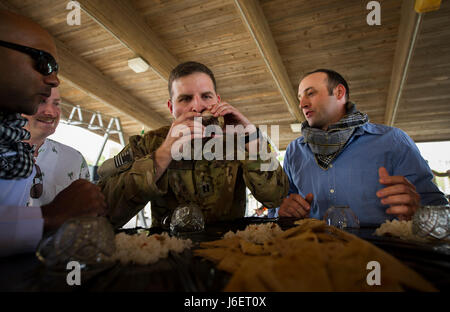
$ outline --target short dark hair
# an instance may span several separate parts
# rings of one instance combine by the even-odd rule
[[[328,87],[329,95],[333,95],[333,90],[340,84],[341,84],[345,87],[346,91],[346,101],[350,100],[349,99],[350,92],[349,87],[345,79],[340,74],[333,70],[327,69],[317,69],[313,71],[306,74],[302,79],[309,75],[320,72],[325,74],[327,75]]]
[[[211,79],[214,86],[214,90],[217,94],[216,85],[216,81],[214,75],[210,69],[206,65],[196,62],[190,61],[188,62],[182,63],[177,66],[172,70],[170,74],[168,83],[168,87],[170,98],[172,98],[172,87],[173,81],[182,77],[190,75],[194,73],[204,73],[208,75]]]

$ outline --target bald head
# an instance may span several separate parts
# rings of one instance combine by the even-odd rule
[[[46,51],[56,57],[56,48],[52,36],[38,24],[27,18],[5,10],[0,10],[0,40],[12,42],[23,45]]]
[[[0,72],[5,73],[0,76],[0,110],[7,113],[23,113],[32,115],[36,112],[39,104],[47,99],[50,95],[52,88],[59,85],[59,81],[56,76],[56,73],[46,76],[43,75],[36,70],[36,61],[28,54],[5,47],[0,46]],[[55,45],[53,39],[49,33],[36,23],[29,19],[8,11],[0,10],[0,40],[25,46],[44,51],[57,58]]]

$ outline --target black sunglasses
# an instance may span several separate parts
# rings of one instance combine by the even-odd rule
[[[36,174],[34,178],[33,179],[33,184],[30,190],[30,197],[36,199],[41,197],[43,192],[43,176],[39,166],[36,164],[35,163],[36,173]]]
[[[29,47],[16,44],[0,40],[0,46],[15,50],[29,55],[36,61],[36,70],[43,75],[47,76],[53,73],[53,72],[57,73],[59,68],[58,64],[53,56],[47,52]]]

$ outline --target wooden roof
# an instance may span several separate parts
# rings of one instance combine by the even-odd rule
[[[422,14],[419,20],[413,10],[413,1],[381,0],[381,25],[368,26],[366,18],[370,11],[365,7],[369,1],[353,0],[264,0],[258,1],[236,0],[107,0],[79,0],[82,6],[81,25],[69,26],[66,21],[68,0],[0,0],[0,7],[8,8],[33,19],[49,31],[56,39],[61,67],[60,76],[62,81],[60,89],[64,101],[111,116],[119,116],[126,137],[168,124],[173,120],[167,107],[168,94],[167,81],[170,70],[178,63],[191,60],[203,63],[212,69],[217,79],[219,93],[223,99],[236,107],[255,124],[280,125],[279,148],[283,148],[301,134],[292,132],[289,124],[301,122],[303,118],[296,97],[299,80],[304,73],[319,68],[331,68],[341,73],[349,81],[351,98],[360,110],[368,113],[372,122],[389,124],[403,129],[416,141],[450,140],[450,1],[443,1],[439,10]],[[151,65],[151,70],[136,75],[127,65],[128,60],[139,55]],[[408,63],[408,47],[415,41],[415,48]],[[402,81],[405,66],[407,75]]]

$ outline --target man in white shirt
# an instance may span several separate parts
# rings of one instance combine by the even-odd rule
[[[26,207],[36,170],[33,161],[32,151],[29,144],[22,142],[30,138],[29,132],[22,128],[26,123],[26,119],[22,117],[21,113],[32,115],[36,113],[39,105],[50,97],[52,89],[60,85],[57,77],[58,67],[56,60],[56,47],[51,36],[37,24],[26,18],[4,10],[0,10],[0,98],[0,257],[25,252],[33,252],[45,231],[55,230],[69,218],[84,215],[96,216],[105,214],[106,208],[104,197],[97,186],[85,180],[77,180],[67,188],[61,191],[51,203],[40,207]]]
[[[29,121],[24,128],[30,132],[31,138],[25,141],[35,148],[34,153],[35,163],[40,169],[42,177],[40,181],[41,185],[35,187],[35,191],[30,198],[29,206],[40,206],[50,203],[60,191],[67,187],[76,180],[81,179],[89,180],[90,176],[87,164],[81,153],[73,148],[47,138],[54,133],[59,123],[61,112],[60,104],[61,100],[60,94],[58,88],[52,88],[51,96],[46,101],[41,103],[36,114],[32,115],[21,114]]]

